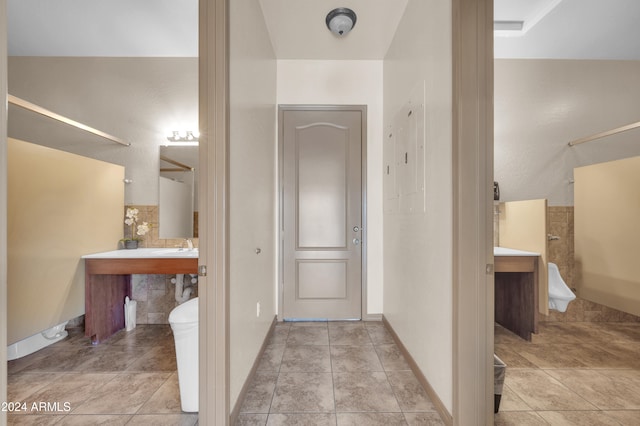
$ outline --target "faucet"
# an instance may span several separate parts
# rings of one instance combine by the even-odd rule
[[[186,239],[185,240],[186,243],[189,251],[193,250],[193,248],[194,248],[192,239],[188,238]]]

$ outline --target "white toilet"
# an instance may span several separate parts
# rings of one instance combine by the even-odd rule
[[[199,396],[198,370],[199,366],[198,361],[198,298],[196,297],[174,308],[169,315],[168,320],[170,324],[174,335],[179,384],[181,407],[182,411],[187,412],[198,412],[199,408],[198,402]]]
[[[549,309],[554,309],[560,312],[565,312],[569,303],[577,297],[566,284],[560,275],[558,267],[555,263],[548,262],[548,273],[549,277],[548,281],[549,293]]]

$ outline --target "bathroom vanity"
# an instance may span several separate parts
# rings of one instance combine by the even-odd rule
[[[495,321],[524,339],[531,341],[531,333],[537,333],[538,313],[538,273],[540,254],[536,253],[500,247],[494,247],[495,293]]]
[[[81,256],[85,261],[85,336],[90,337],[92,343],[97,344],[125,327],[124,314],[124,307],[125,297],[132,297],[131,280],[131,274],[197,274],[198,262],[198,249],[193,250],[172,248],[143,248],[132,250],[117,250]]]

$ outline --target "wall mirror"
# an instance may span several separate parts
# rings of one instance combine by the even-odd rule
[[[160,146],[159,193],[159,238],[193,238],[198,237],[197,220],[197,176],[198,146]]]

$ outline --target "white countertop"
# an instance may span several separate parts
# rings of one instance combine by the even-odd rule
[[[540,253],[531,252],[501,247],[494,247],[494,256],[540,256]]]
[[[198,258],[198,249],[196,248],[191,250],[178,248],[140,248],[136,249],[123,249],[91,254],[83,255],[82,259],[130,259],[153,258]]]

